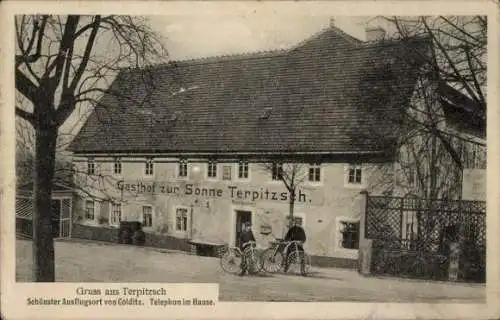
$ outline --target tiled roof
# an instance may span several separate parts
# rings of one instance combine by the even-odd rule
[[[416,80],[405,68],[410,52],[408,46],[421,44],[420,40],[408,43],[395,42],[365,43],[346,35],[334,28],[329,28],[289,50],[173,62],[143,70],[125,70],[120,73],[73,142],[71,148],[75,153],[122,152],[162,152],[167,153],[190,152],[297,152],[348,153],[380,151],[390,139],[382,141],[370,132],[374,129],[385,131],[386,137],[397,136],[397,132],[382,115],[396,105],[400,107],[410,98]],[[390,80],[397,94],[389,99],[398,103],[376,110],[365,106],[374,100],[381,102],[376,89],[381,85],[380,66],[397,75]]]
[[[465,132],[484,139],[486,136],[486,118],[485,111],[478,103],[452,87],[444,83],[440,83],[439,88],[440,103],[441,103],[446,118],[447,124],[463,132]]]

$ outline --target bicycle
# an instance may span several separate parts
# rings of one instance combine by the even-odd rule
[[[276,241],[272,242],[270,247],[265,250],[261,255],[261,268],[267,272],[273,273],[279,271],[283,267],[284,257],[284,253],[288,252],[291,246],[295,244],[294,250],[288,254],[288,271],[293,266],[299,265],[298,266],[300,272],[300,264],[302,259],[304,259],[304,270],[307,274],[310,270],[311,264],[309,255],[304,251],[299,250],[299,245],[303,245],[301,241],[286,241],[279,239],[275,238]]]
[[[221,257],[220,263],[223,270],[228,273],[235,274],[240,273],[241,271],[242,260],[245,259],[247,264],[249,264],[248,270],[250,274],[258,273],[260,270],[260,268],[255,268],[260,265],[259,261],[260,257],[255,247],[257,242],[250,241],[243,244],[243,251],[238,247],[229,247],[224,253]]]
[[[267,272],[273,273],[278,271],[282,267],[284,258],[283,253],[284,249],[286,246],[286,241],[274,237],[276,241],[270,242],[270,246],[263,251],[261,255],[261,269]]]
[[[302,247],[302,250],[299,250],[299,245],[302,246],[302,242],[303,241],[299,241],[295,240],[293,241],[289,241],[283,252],[289,252],[291,246],[295,244],[294,248],[295,249],[288,254],[288,259],[287,263],[288,267],[288,271],[292,270],[293,273],[302,273],[301,266],[302,260],[304,264],[304,276],[310,271],[311,263],[310,257],[307,254]]]

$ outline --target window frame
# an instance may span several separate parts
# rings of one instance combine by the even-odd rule
[[[189,214],[191,209],[187,206],[181,205],[176,205],[178,206],[174,206],[174,215],[173,213],[174,222],[173,220],[174,227],[173,229],[176,234],[187,234],[189,230],[190,218]],[[177,214],[179,209],[182,209],[186,211],[185,230],[178,230],[177,227]],[[182,226],[182,219],[181,221],[181,228]]]
[[[408,187],[413,188],[417,186],[417,173],[413,167],[409,167],[411,168],[408,168]]]
[[[361,222],[359,218],[355,218],[342,216],[336,218],[336,225],[335,232],[336,230],[335,241],[335,251],[342,252],[355,255],[359,252],[359,248],[361,239]],[[349,223],[358,224],[357,236],[358,238],[357,240],[358,248],[347,248],[343,247],[341,243],[343,240],[343,235],[341,231],[342,225],[344,223]]]
[[[154,206],[149,204],[142,204],[141,207],[141,217],[142,227],[146,229],[150,229],[154,227]],[[145,217],[144,208],[146,208],[146,207],[151,209],[151,224],[150,226],[146,226],[144,222],[145,222]]]
[[[145,161],[145,164],[143,173],[144,177],[146,177],[150,178],[154,176],[154,158],[152,157],[147,157]]]
[[[313,162],[315,163],[310,163],[308,167],[307,180],[308,183],[311,184],[315,185],[322,184],[323,180],[323,167],[321,163],[319,162]],[[311,180],[311,170],[314,170],[314,177],[316,177],[316,175],[319,175],[319,179],[317,180]]]
[[[122,221],[123,215],[123,208],[122,203],[112,202],[111,205],[111,209],[109,213],[109,225],[112,226],[118,227],[119,226],[121,221]],[[113,217],[115,217],[115,213],[118,212],[115,210],[115,206],[119,206],[119,218],[117,223],[112,220],[114,220]]]
[[[95,175],[96,173],[96,162],[94,157],[89,157],[87,160],[87,175]]]
[[[294,215],[294,219],[297,217],[302,219],[302,223],[301,227],[305,230],[306,230],[306,215],[302,212],[294,212],[293,217]],[[284,221],[286,229],[288,229],[289,215],[289,214],[287,211],[284,215]]]
[[[224,181],[233,181],[233,165],[231,164],[222,164],[222,175],[221,180]],[[227,172],[226,168],[227,169],[229,169],[229,179],[226,179],[227,176],[225,175]]]
[[[121,157],[116,157],[114,158],[113,167],[113,174],[116,176],[121,176],[122,174],[122,170],[123,170]],[[119,170],[116,169],[119,168]],[[118,171],[120,172],[117,172]]]
[[[189,169],[188,165],[189,163],[187,159],[188,158],[181,158],[177,161],[176,170],[176,177],[179,179],[188,179],[189,173]],[[185,175],[181,175],[181,166],[185,166]]]
[[[96,201],[92,199],[85,199],[84,214],[84,221],[96,221]],[[88,203],[92,203],[92,218],[91,220],[88,216],[88,212],[89,206],[88,208]]]
[[[284,172],[283,165],[284,165],[283,162],[272,162],[271,167],[271,181],[274,182],[278,182],[282,181],[283,177],[283,170]],[[277,176],[275,174],[276,172]],[[274,171],[279,171],[277,172]],[[276,166],[276,170],[275,168]]]
[[[237,164],[237,180],[244,181],[249,181],[250,179],[250,162],[247,160],[239,160]],[[245,172],[245,166],[246,168],[246,177],[241,177],[240,174],[241,171]]]
[[[344,181],[344,186],[350,188],[364,188],[366,183],[365,171],[365,167],[363,164],[359,163],[347,163],[349,164],[345,164]],[[360,182],[350,182],[350,177],[351,169],[355,170],[354,174],[354,178],[356,178],[356,171],[360,169]]]
[[[218,164],[217,160],[213,159],[209,159],[206,165],[206,178],[209,180],[217,180],[219,175],[218,170]],[[210,175],[214,170],[215,174],[214,176]]]

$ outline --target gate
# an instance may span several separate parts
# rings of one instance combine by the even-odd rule
[[[64,197],[60,198],[53,198],[53,226],[52,224],[54,238],[67,238],[71,236],[71,220],[72,200],[68,197]],[[33,235],[33,225],[32,221],[33,207],[32,197],[20,196],[16,196],[16,237],[24,239],[30,239]]]
[[[63,238],[67,238],[71,236],[71,212],[72,208],[71,203],[72,203],[71,199],[67,198],[63,198],[62,200],[61,198],[61,214],[59,224],[59,237]]]
[[[484,282],[486,266],[486,203],[481,201],[447,200],[434,200],[406,197],[367,196],[365,227],[365,237],[372,240],[371,272],[375,274],[438,280],[446,280],[450,278],[450,269],[457,269],[456,279],[463,281]]]

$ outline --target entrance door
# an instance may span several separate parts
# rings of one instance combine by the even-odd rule
[[[240,235],[246,222],[252,222],[251,219],[251,213],[250,211],[246,211],[236,210],[236,226],[235,224],[236,232],[235,245],[239,247],[240,243]]]
[[[60,228],[61,208],[61,204],[60,200],[56,199],[51,200],[52,214],[52,234],[54,238],[58,238],[60,235]]]

